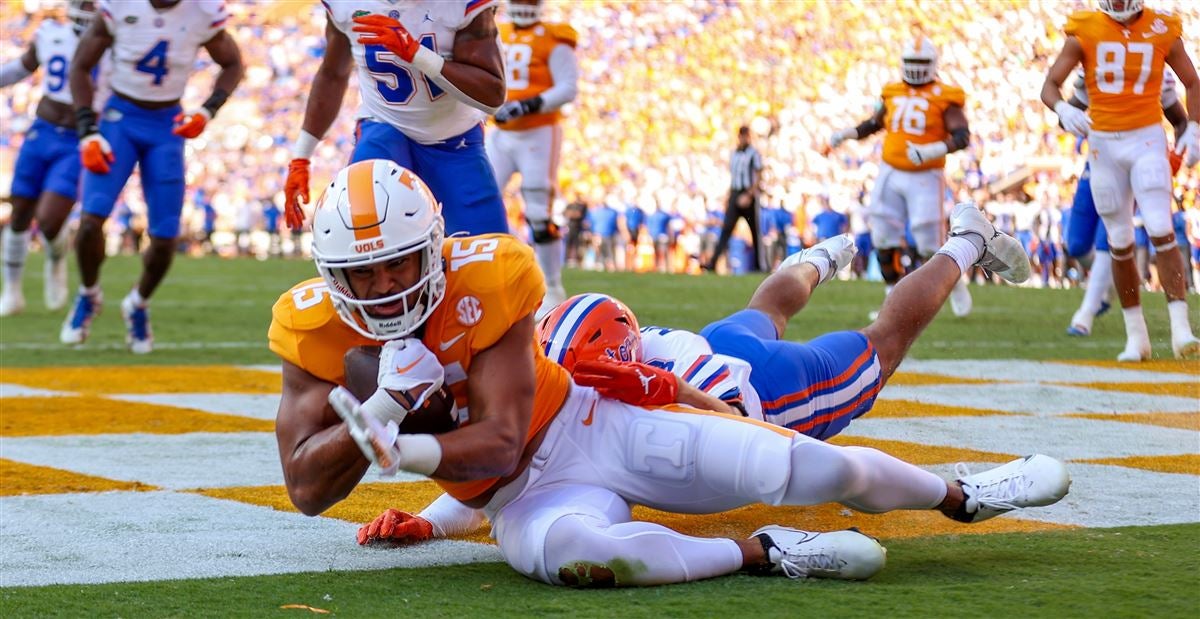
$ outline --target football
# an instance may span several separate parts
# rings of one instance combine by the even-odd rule
[[[437,392],[429,396],[419,409],[411,411],[400,426],[400,432],[406,434],[439,434],[455,429],[458,423],[458,411],[452,395],[444,384]],[[349,349],[343,358],[346,387],[359,401],[364,401],[375,393],[377,385],[380,346],[360,346]]]

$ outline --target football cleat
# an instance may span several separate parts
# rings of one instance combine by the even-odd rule
[[[1172,347],[1175,358],[1180,359],[1191,358],[1200,354],[1200,340],[1190,333],[1187,333],[1178,338],[1172,337]]]
[[[819,283],[824,283],[835,277],[836,273],[851,263],[857,251],[853,238],[848,234],[842,234],[827,239],[795,254],[790,255],[780,263],[777,271],[806,262],[814,264],[822,275]],[[823,271],[820,266],[826,267]]]
[[[15,315],[20,313],[24,310],[26,303],[19,283],[16,283],[12,286],[5,286],[2,292],[0,292],[0,317],[5,317]]]
[[[975,264],[995,273],[1007,281],[1020,284],[1030,277],[1031,266],[1026,253],[1019,241],[995,228],[973,203],[965,202],[956,205],[951,216],[951,227],[950,236],[977,235],[983,240],[983,254]]]
[[[1130,362],[1135,363],[1150,360],[1152,352],[1151,345],[1148,338],[1133,337],[1128,339],[1125,349],[1118,356],[1116,361],[1123,362]]]
[[[153,337],[150,325],[148,308],[146,304],[136,304],[131,296],[127,295],[121,302],[121,313],[127,329],[126,342],[131,352],[135,354],[146,354],[151,352],[153,347]]]
[[[69,345],[80,345],[84,343],[89,335],[90,325],[95,317],[100,313],[103,302],[103,295],[99,292],[93,295],[80,292],[77,296],[73,306],[62,326],[60,333],[60,342]]]
[[[44,300],[46,308],[52,311],[56,311],[64,307],[68,299],[68,272],[66,243],[68,235],[64,232],[59,234],[58,238],[53,242],[54,247],[47,250],[44,265]]]
[[[973,300],[967,285],[966,281],[960,278],[951,292],[949,298],[953,314],[957,317],[965,317],[969,315],[973,306]]]
[[[1066,468],[1061,461],[1042,454],[1036,454],[1017,459],[1001,466],[971,475],[964,463],[958,463],[955,468],[965,499],[963,507],[954,519],[970,523],[980,522],[1019,508],[1045,506],[1053,504],[1064,498],[1070,489],[1071,480]]]
[[[791,579],[813,577],[852,580],[864,580],[879,572],[886,564],[886,549],[873,538],[853,529],[831,532],[812,532],[774,525],[769,525],[754,532],[751,537],[761,541],[771,566],[764,571],[771,574],[781,573]]]

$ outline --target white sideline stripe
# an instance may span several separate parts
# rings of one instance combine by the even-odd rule
[[[243,432],[239,433],[192,433],[177,435],[144,434],[76,435],[68,436],[4,438],[0,454],[2,458],[117,480],[136,481],[168,489],[212,488],[242,486],[280,485],[284,483],[275,435],[270,432]],[[367,472],[367,480],[402,482],[424,480],[423,476],[407,473],[376,480],[378,468]]]
[[[1190,454],[1196,453],[1200,434],[1194,431],[1139,424],[1072,418],[1020,416],[972,416],[872,419],[869,413],[851,423],[844,435],[978,450],[1019,455],[1042,453],[1061,459],[1079,459]]]
[[[18,397],[56,397],[74,395],[68,392],[63,392],[33,388],[18,384],[6,383],[0,383],[0,399]]]
[[[906,359],[900,367],[899,371],[942,375],[961,378],[1001,380],[1024,382],[1076,382],[1080,383],[1101,382],[1117,383],[1124,382],[1194,382],[1196,378],[1185,373],[1177,373],[1118,369],[1056,362],[1020,361],[944,360],[923,360]]]
[[[196,394],[126,394],[108,395],[107,398],[133,402],[139,402],[199,410],[207,412],[247,417],[266,420],[275,420],[281,397],[277,395],[259,394],[226,394],[198,393]]]
[[[1091,527],[1139,526],[1196,522],[1196,513],[1200,510],[1200,495],[1196,491],[1198,478],[1192,475],[1166,473],[1116,466],[1066,462],[1072,481],[1068,495],[1058,503],[1050,506],[1015,511],[1002,517],[1043,522]],[[948,479],[956,478],[952,466],[941,466],[928,469]],[[997,465],[993,463],[970,464],[971,472],[983,471]]]
[[[127,345],[119,342],[101,343],[88,343],[81,346],[66,346],[60,343],[42,342],[9,342],[0,344],[0,351],[12,350],[51,351],[75,351],[83,353],[99,350],[127,350]],[[193,350],[216,349],[264,349],[268,346],[265,340],[247,341],[207,342],[176,342],[162,341],[155,339],[154,344],[154,350]]]
[[[0,586],[40,585],[139,581],[338,570],[357,570],[428,566],[502,560],[496,546],[462,541],[441,541],[397,549],[360,548],[355,541],[356,524],[323,517],[312,518],[248,504],[164,491],[21,496],[0,498],[0,545],[5,549],[0,562]],[[68,535],[57,525],[69,513]]]
[[[978,408],[1043,416],[1086,413],[1200,412],[1200,400],[1177,396],[1145,394],[1034,383],[1013,384],[888,385],[882,390],[879,397],[886,400],[907,400],[947,406]]]
[[[282,372],[282,367],[279,363],[273,365],[246,365],[234,366],[242,369],[266,372],[272,373],[280,376]]]

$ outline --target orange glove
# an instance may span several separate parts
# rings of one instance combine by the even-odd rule
[[[175,124],[172,133],[187,139],[192,139],[198,137],[203,131],[207,122],[211,119],[211,115],[206,109],[202,108],[197,111],[189,113],[180,113],[174,117]]]
[[[394,509],[389,508],[371,522],[361,527],[357,533],[357,541],[359,545],[365,545],[385,542],[395,545],[404,545],[428,540],[433,538],[433,530],[432,523],[424,518]]]
[[[285,183],[285,217],[287,226],[292,230],[301,230],[304,224],[305,215],[301,205],[301,201],[306,205],[309,201],[309,190],[310,180],[309,176],[310,166],[309,160],[296,158],[289,163],[287,177]]]
[[[406,62],[412,63],[413,59],[420,47],[419,41],[411,35],[399,21],[382,15],[366,15],[368,16],[355,17],[353,21],[358,24],[352,28],[352,32],[361,33],[356,42],[365,45],[380,45]]]
[[[1172,176],[1175,176],[1181,168],[1183,163],[1183,155],[1172,150],[1168,150],[1168,157]]]
[[[80,140],[79,147],[82,165],[91,172],[98,174],[107,174],[110,170],[110,164],[116,160],[108,141],[100,133],[93,133]]]
[[[600,359],[592,361],[580,361],[576,366],[572,375],[576,384],[595,388],[602,396],[639,406],[657,406],[676,403],[678,396],[678,386],[677,377],[669,371],[642,363],[617,361],[610,359]]]

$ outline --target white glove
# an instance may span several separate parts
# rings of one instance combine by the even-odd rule
[[[1175,153],[1184,155],[1184,166],[1191,167],[1200,162],[1200,124],[1196,121],[1190,121],[1185,130],[1176,142],[1175,149]]]
[[[858,249],[850,234],[841,234],[816,244],[809,248],[790,256],[781,263],[778,270],[802,263],[810,263],[817,269],[820,283],[826,282],[834,277],[836,273],[851,263]]]
[[[942,141],[925,144],[915,144],[911,141],[907,143],[907,157],[913,165],[920,165],[944,157],[948,152],[948,146]]]
[[[407,398],[406,408],[411,411],[420,408],[428,397],[439,390],[444,382],[444,369],[434,354],[417,337],[389,341],[382,347],[377,378],[378,389],[387,390],[402,398]]]
[[[1058,115],[1061,125],[1069,132],[1081,138],[1086,138],[1090,130],[1092,122],[1085,112],[1071,105],[1066,100],[1060,100],[1054,107],[1054,111]]]
[[[837,148],[840,144],[846,140],[857,136],[857,130],[853,128],[849,128],[833,132],[831,136],[830,141],[830,148]]]
[[[368,412],[363,410],[362,404],[346,389],[340,386],[334,388],[328,396],[328,400],[334,410],[346,423],[349,434],[369,461],[383,468],[385,474],[393,474],[399,469],[399,451],[394,444],[399,433],[398,422],[390,421],[385,424]]]

